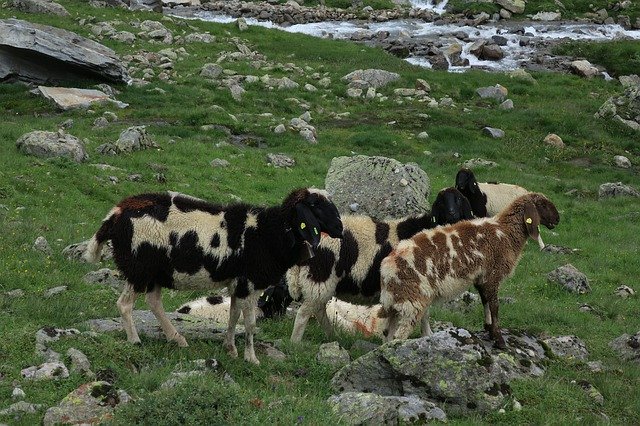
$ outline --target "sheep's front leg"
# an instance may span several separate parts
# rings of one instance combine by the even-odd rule
[[[474,285],[480,296],[483,305],[484,311],[484,331],[491,331],[491,327],[492,321],[491,313],[487,298],[484,290],[482,286],[478,284]]]
[[[159,322],[162,329],[168,341],[174,341],[181,347],[187,347],[188,345],[186,339],[180,334],[167,317],[163,307],[161,296],[161,287],[157,286],[154,289],[146,294],[146,301],[149,307]]]
[[[117,306],[121,314],[123,327],[127,335],[127,340],[132,343],[137,344],[141,342],[132,318],[132,312],[138,293],[134,291],[132,284],[127,283],[117,301]]]
[[[430,319],[430,307],[427,307],[425,310],[421,320],[421,336],[424,337],[431,336],[432,332],[429,321]]]
[[[316,318],[320,324],[327,338],[331,338],[334,332],[334,328],[327,314],[326,305],[326,301],[322,306],[322,307],[317,310],[316,314]]]
[[[254,338],[256,323],[256,316],[255,314],[257,305],[257,301],[261,293],[256,291],[249,295],[246,299],[242,301],[242,313],[244,318],[245,330],[245,345],[244,358],[245,360],[254,364],[259,365],[260,363],[255,354],[254,345]]]
[[[235,345],[235,328],[238,321],[239,317],[241,311],[236,296],[232,295],[231,297],[229,319],[227,332],[225,340],[224,347],[229,355],[234,358],[237,358],[238,354],[237,349]]]
[[[499,328],[498,311],[499,302],[498,299],[498,285],[493,286],[489,284],[487,287],[489,288],[484,291],[487,298],[491,320],[490,327],[490,333],[491,337],[494,341],[497,348],[502,349],[506,349],[506,344]],[[486,314],[486,307],[485,309],[485,316]]]
[[[317,309],[312,306],[312,303],[307,300],[305,300],[300,307],[296,315],[294,326],[291,337],[291,342],[298,343],[301,341],[308,321],[311,316]],[[324,305],[321,309],[325,309]]]

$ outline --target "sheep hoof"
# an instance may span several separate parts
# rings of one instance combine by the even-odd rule
[[[188,344],[185,338],[181,335],[177,335],[173,340],[177,343],[179,347],[188,347]]]
[[[506,349],[506,344],[505,342],[502,338],[495,341],[494,345],[497,349],[501,349],[502,350]]]
[[[245,361],[246,361],[255,365],[260,365],[260,362],[255,355],[253,356],[246,356],[245,354]]]
[[[236,345],[225,345],[225,349],[226,349],[228,355],[233,358],[237,358],[238,356],[238,352],[236,347],[234,346]]]
[[[129,342],[130,343],[134,345],[140,345],[142,344],[140,339],[138,338],[136,339],[128,340]]]

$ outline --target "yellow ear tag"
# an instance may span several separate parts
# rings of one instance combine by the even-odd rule
[[[315,235],[318,235],[318,231],[317,228],[314,227],[314,231]]]
[[[532,224],[532,219],[530,218],[526,218],[525,222],[528,224]]]
[[[306,225],[303,221],[300,225],[301,230],[302,229],[305,229],[306,227]]]

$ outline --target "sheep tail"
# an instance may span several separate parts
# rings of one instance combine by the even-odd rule
[[[108,240],[112,239],[113,226],[121,211],[118,206],[111,211],[103,221],[101,226],[89,241],[85,250],[83,257],[88,263],[95,263],[99,261],[101,256],[103,246]]]

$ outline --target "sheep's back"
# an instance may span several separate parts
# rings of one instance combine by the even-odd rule
[[[512,203],[517,198],[530,192],[522,187],[517,185],[502,183],[479,183],[480,190],[487,195],[487,216],[494,216]]]

